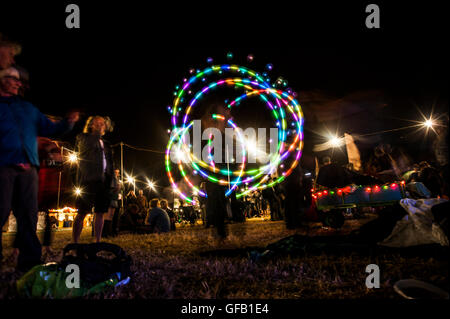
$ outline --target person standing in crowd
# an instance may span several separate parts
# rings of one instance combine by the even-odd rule
[[[79,117],[78,112],[73,112],[65,119],[55,123],[45,116],[32,104],[23,100],[18,96],[21,85],[20,75],[17,69],[11,67],[1,71],[0,82],[0,229],[2,228],[12,209],[17,221],[18,237],[15,242],[19,251],[17,268],[21,270],[27,270],[33,266],[40,263],[42,248],[36,233],[38,213],[38,175],[37,170],[39,166],[37,143],[37,136],[49,137],[63,134],[71,130]],[[0,261],[2,258],[2,248],[0,235]]]
[[[113,235],[118,235],[119,229],[119,218],[121,213],[122,215],[123,211],[123,198],[122,198],[124,191],[124,186],[120,178],[120,170],[116,168],[115,173],[116,178],[115,179],[119,185],[119,191],[117,195],[118,207],[115,211],[113,217],[112,223]]]
[[[304,171],[299,165],[292,171],[291,175],[287,178],[285,186],[286,193],[285,208],[285,220],[287,229],[294,229],[301,226],[305,218],[306,212],[311,205],[311,191],[312,183],[311,179],[306,176]]]
[[[242,202],[243,201],[238,200],[236,196],[237,191],[238,193],[238,188],[236,188],[236,190],[230,195],[231,203],[231,207],[233,218],[232,218],[234,222],[245,222],[244,210],[244,206]]]
[[[150,206],[151,210],[150,210],[147,222],[149,226],[151,232],[159,233],[168,232],[170,231],[170,219],[166,211],[160,208],[160,204],[158,199],[152,199],[150,202]]]
[[[450,195],[449,183],[448,182],[450,178],[449,173],[449,166],[448,159],[449,161],[448,142],[448,133],[449,117],[447,113],[443,118],[443,119],[435,129],[437,136],[433,144],[433,149],[435,157],[442,181],[442,195],[448,199]]]
[[[207,195],[206,210],[207,225],[213,225],[216,229],[219,242],[225,240],[227,236],[227,230],[225,220],[227,216],[227,209],[226,211],[227,200],[225,196],[226,189],[225,187],[209,181],[206,181],[206,191]]]
[[[139,189],[138,194],[139,194],[136,199],[139,210],[139,214],[145,217],[147,216],[148,210],[148,202],[147,198],[144,194],[143,190],[141,189]]]
[[[168,206],[168,202],[166,199],[162,199],[160,202],[161,208],[162,209],[166,211],[169,217],[170,221],[170,229],[171,231],[175,231],[176,229],[176,224],[175,226],[176,218],[174,211]]]
[[[127,206],[132,205],[138,205],[137,201],[137,197],[134,191],[135,190],[130,190],[126,196],[126,204]]]
[[[103,231],[102,236],[104,238],[117,235],[117,221],[115,224],[114,222],[117,218],[119,206],[119,195],[121,190],[120,177],[120,170],[116,169],[112,178],[111,182],[111,186],[109,194],[110,196],[110,203],[107,214],[105,214]]]
[[[267,200],[269,204],[271,220],[274,221],[281,220],[281,208],[279,204],[280,201],[277,195],[276,190],[272,187],[267,187],[262,190],[262,192],[263,198]],[[269,184],[275,180],[272,178],[266,183]]]
[[[113,175],[113,158],[112,149],[109,143],[102,138],[107,131],[111,131],[109,122],[106,118],[99,116],[91,116],[87,121],[82,134],[77,135],[76,142],[76,148],[81,160],[79,166],[79,185],[83,191],[82,195],[77,198],[76,205],[78,212],[73,224],[73,239],[74,243],[78,242],[83,226],[83,222],[86,215],[91,212],[93,208],[95,213],[94,232],[97,242],[100,242],[104,222],[104,218],[103,214],[107,212],[110,204],[110,191]]]
[[[203,226],[208,227],[207,223],[206,214],[206,198],[202,196],[200,196],[199,199],[200,208],[201,212],[201,217]],[[204,192],[205,192],[206,183],[204,182],[203,181],[200,185],[200,189]]]

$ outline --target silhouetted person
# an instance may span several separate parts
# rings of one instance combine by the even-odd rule
[[[331,158],[327,156],[323,158],[323,165],[320,169],[316,181],[319,185],[330,188],[343,187],[350,184],[351,180],[345,168],[342,167],[336,164],[331,162]]]
[[[311,192],[312,182],[311,177],[305,176],[304,170],[298,165],[287,179],[285,183],[285,192],[286,196],[285,203],[285,220],[287,229],[293,229],[301,226],[301,222],[305,219],[306,212],[311,204]]]
[[[226,188],[213,182],[207,181],[206,184],[207,202],[206,204],[207,222],[208,225],[212,225],[216,228],[219,239],[225,239],[227,236],[227,232],[225,223],[225,219],[227,215],[226,206],[227,204],[225,194]]]
[[[439,172],[425,161],[420,163],[420,169],[417,180],[418,182],[422,182],[428,189],[431,193],[431,197],[435,198],[441,195],[441,191],[443,190],[443,182]]]
[[[108,237],[117,235],[118,214],[119,204],[119,195],[121,190],[120,175],[119,177],[120,171],[116,169],[112,178],[111,183],[109,194],[110,198],[110,202],[107,214],[105,214],[104,226],[102,234],[102,237]]]
[[[262,190],[262,195],[264,199],[268,201],[270,209],[271,220],[275,221],[283,219],[282,218],[282,216],[280,204],[280,200],[277,193],[276,189],[273,187],[267,187]],[[274,179],[273,178],[266,182],[268,184],[274,181]]]

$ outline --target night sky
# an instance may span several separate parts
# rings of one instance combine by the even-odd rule
[[[1,9],[0,32],[23,44],[23,52],[15,61],[30,72],[31,82],[27,96],[43,113],[61,116],[71,108],[81,109],[83,117],[67,139],[73,142],[89,115],[109,115],[115,124],[114,131],[105,137],[114,144],[120,142],[159,151],[165,150],[171,120],[166,107],[172,103],[175,85],[180,84],[190,68],[202,69],[208,66],[206,59],[211,56],[215,63],[237,63],[261,72],[268,62],[275,66],[269,78],[284,77],[296,93],[305,114],[305,156],[314,144],[324,142],[318,134],[325,126],[342,134],[346,132],[364,134],[408,125],[403,119],[421,120],[418,108],[426,115],[445,112],[448,107],[448,51],[444,46],[448,39],[443,36],[442,20],[428,17],[427,9],[412,7],[395,8],[386,4],[382,16],[383,30],[364,30],[364,4],[341,7],[321,5],[294,9],[288,5],[282,6],[264,5],[240,7],[238,3],[223,2],[220,8],[207,7],[193,8],[186,3],[181,7],[167,3],[165,8],[143,7],[141,2],[101,2],[96,5],[78,1],[81,11],[81,30],[69,30],[64,27],[66,1],[58,4],[19,4]],[[151,177],[161,185],[168,184],[164,169],[162,154],[125,150],[125,170]],[[413,155],[427,150],[428,141],[407,131],[377,136],[369,144],[384,140],[403,145]],[[250,64],[246,60],[248,53],[256,57]],[[235,56],[231,61],[226,58],[227,51]],[[325,117],[335,115],[331,120]],[[245,115],[248,120],[253,116]]]

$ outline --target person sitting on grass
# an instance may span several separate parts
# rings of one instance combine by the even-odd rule
[[[162,199],[160,202],[161,209],[162,209],[167,212],[168,215],[170,220],[170,227],[172,231],[176,230],[176,226],[175,224],[176,220],[176,216],[173,210],[168,206],[168,202],[166,199]]]
[[[168,215],[164,210],[160,208],[160,204],[158,199],[152,199],[150,202],[150,206],[151,210],[150,210],[147,222],[150,227],[151,232],[155,232],[159,233],[164,232],[169,232],[170,230],[170,219]]]
[[[138,211],[139,210],[137,205],[129,205],[124,213],[120,217],[120,223],[119,227],[120,231],[127,231],[136,232],[139,226],[142,225]]]

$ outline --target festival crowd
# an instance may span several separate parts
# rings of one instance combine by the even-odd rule
[[[342,166],[332,162],[331,157],[325,156],[317,173],[297,166],[284,184],[275,184],[237,199],[235,191],[230,198],[225,197],[224,187],[208,180],[200,186],[208,195],[208,199],[200,198],[198,208],[181,203],[178,207],[169,207],[169,200],[162,198],[148,199],[143,190],[138,190],[138,194],[131,190],[125,195],[124,185],[120,182],[120,171],[115,167],[112,146],[103,136],[113,129],[109,117],[95,115],[89,117],[82,132],[76,136],[75,150],[81,159],[77,171],[77,185],[83,189],[83,196],[78,196],[75,205],[78,211],[73,223],[72,238],[74,243],[79,242],[85,219],[88,214],[94,213],[93,232],[97,243],[105,237],[115,236],[120,232],[129,232],[141,234],[175,231],[177,222],[187,221],[192,224],[201,219],[204,227],[214,227],[217,237],[224,240],[227,236],[227,224],[233,222],[245,222],[246,218],[270,216],[270,220],[277,221],[284,220],[288,229],[300,228],[314,210],[311,189],[318,186],[333,188],[352,184],[361,185],[380,184],[402,180],[408,184],[421,183],[429,192],[429,197],[449,199],[448,176],[448,122],[437,128],[437,138],[434,146],[435,154],[427,161],[412,163],[396,149],[386,144],[377,146],[364,168],[356,172],[351,165]],[[37,138],[41,136],[53,138],[62,137],[72,129],[80,117],[77,111],[68,112],[66,117],[60,121],[51,120],[24,98],[28,75],[26,70],[15,65],[14,57],[21,52],[21,45],[0,35],[0,227],[2,229],[12,211],[17,221],[17,233],[13,244],[17,255],[17,268],[24,271],[41,262],[42,246],[36,234],[38,214],[38,172],[40,164],[38,153]],[[0,261],[3,257],[0,237]],[[51,245],[48,241],[43,246]]]

